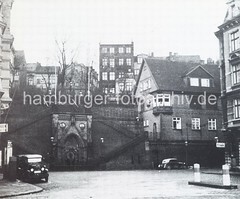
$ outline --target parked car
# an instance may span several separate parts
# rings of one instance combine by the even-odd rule
[[[42,155],[36,154],[25,154],[21,155],[18,155],[17,158],[17,178],[24,181],[37,180],[45,179],[45,182],[48,182],[49,172],[48,174],[48,169],[46,165],[42,160]]]
[[[169,159],[164,159],[161,164],[158,165],[158,169],[184,169],[188,168],[185,162],[180,162],[176,159],[178,158],[167,158]]]

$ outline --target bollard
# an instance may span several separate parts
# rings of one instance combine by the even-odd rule
[[[198,164],[194,164],[194,182],[200,182],[201,181],[200,178],[200,165]]]
[[[223,180],[223,185],[226,186],[230,186],[230,178],[229,169],[229,165],[225,164],[226,165],[222,165]]]

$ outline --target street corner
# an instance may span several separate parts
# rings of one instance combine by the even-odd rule
[[[43,189],[37,186],[28,183],[20,182],[22,181],[11,182],[3,180],[0,180],[0,198],[3,198],[16,196],[25,195],[29,194],[38,193],[42,191],[43,191]]]

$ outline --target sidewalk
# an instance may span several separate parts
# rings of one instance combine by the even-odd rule
[[[15,182],[10,182],[2,179],[3,177],[1,173],[0,175],[0,198],[12,197],[15,196],[24,195],[28,194],[41,192],[43,189],[34,185],[18,181],[18,180]]]

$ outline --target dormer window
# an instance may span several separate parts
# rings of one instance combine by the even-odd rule
[[[199,86],[199,79],[197,78],[190,78],[190,86]]]
[[[208,78],[190,78],[190,86],[201,87],[210,87],[210,79]]]
[[[211,80],[207,79],[203,78],[205,79],[201,79],[201,86],[204,87],[210,87],[210,81]]]

